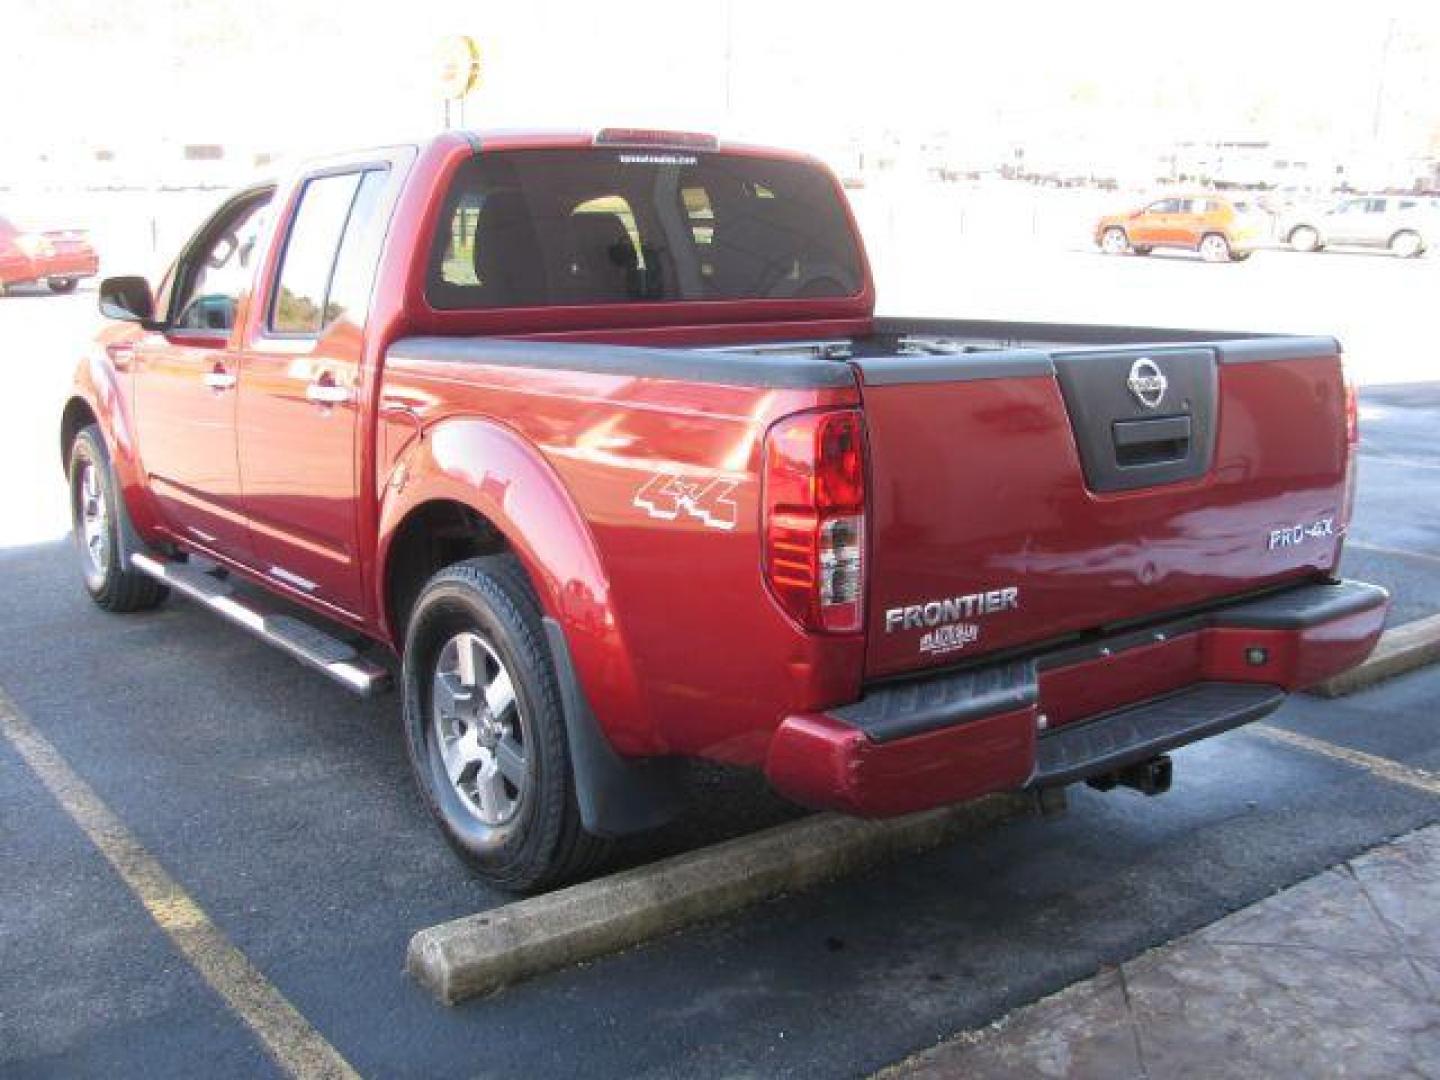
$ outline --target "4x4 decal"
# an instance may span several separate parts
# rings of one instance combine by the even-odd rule
[[[653,475],[635,494],[631,504],[656,519],[672,521],[684,514],[711,528],[729,531],[735,527],[737,519],[737,505],[730,496],[736,486],[736,481],[717,479],[708,481],[687,479],[670,472],[661,472]]]

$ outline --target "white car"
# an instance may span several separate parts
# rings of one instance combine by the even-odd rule
[[[1314,252],[1332,245],[1386,248],[1398,257],[1415,258],[1440,238],[1440,198],[1414,195],[1363,195],[1346,198],[1326,210],[1292,216],[1280,235],[1295,251]]]

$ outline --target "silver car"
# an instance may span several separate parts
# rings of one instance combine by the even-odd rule
[[[1331,245],[1387,248],[1398,257],[1411,258],[1421,255],[1431,243],[1440,242],[1440,198],[1414,195],[1363,195],[1346,198],[1325,210],[1293,215],[1279,234],[1294,250],[1308,252],[1317,251]]]

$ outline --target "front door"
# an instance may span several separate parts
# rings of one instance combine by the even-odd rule
[[[297,189],[266,306],[251,313],[249,340],[242,351],[238,414],[240,477],[258,566],[278,582],[352,614],[361,614],[363,589],[357,549],[358,423],[364,325],[384,228],[390,173],[385,167],[363,167],[311,176]]]
[[[237,467],[235,416],[238,370],[228,349],[241,302],[249,290],[254,267],[256,241],[269,191],[250,191],[228,202],[197,234],[178,261],[160,298],[166,329],[139,339],[133,354],[135,417],[140,454],[150,487],[168,526],[176,535],[209,550],[241,561],[250,562],[250,548]]]
[[[1171,198],[1160,200],[1147,206],[1130,224],[1128,232],[1132,245],[1145,246],[1171,243],[1175,241],[1174,219],[1180,208],[1180,200]]]

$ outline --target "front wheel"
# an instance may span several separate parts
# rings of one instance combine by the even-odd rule
[[[1205,261],[1215,263],[1232,261],[1232,254],[1230,246],[1226,238],[1222,234],[1211,233],[1202,238],[1200,246],[1200,254]]]
[[[1422,239],[1418,233],[1407,230],[1396,234],[1391,240],[1389,246],[1391,253],[1401,258],[1414,258],[1419,256],[1425,248]]]
[[[47,285],[51,292],[58,294],[64,294],[72,292],[76,289],[79,279],[62,277],[52,277],[47,280]]]
[[[1105,230],[1101,238],[1101,248],[1106,254],[1115,255],[1123,254],[1130,250],[1130,245],[1127,235],[1124,230],[1117,227],[1112,227]]]
[[[98,426],[91,425],[78,432],[72,443],[69,458],[69,479],[73,534],[87,591],[98,606],[109,611],[119,613],[148,610],[163,601],[169,591],[163,584],[125,565],[119,538],[120,496],[113,483],[106,449]]]
[[[585,831],[580,818],[559,687],[533,592],[523,571],[512,555],[473,558],[440,571],[427,583],[415,605],[407,633],[403,667],[405,732],[411,765],[427,805],[453,849],[489,883],[509,891],[534,892],[580,876],[604,856],[606,842]]]

